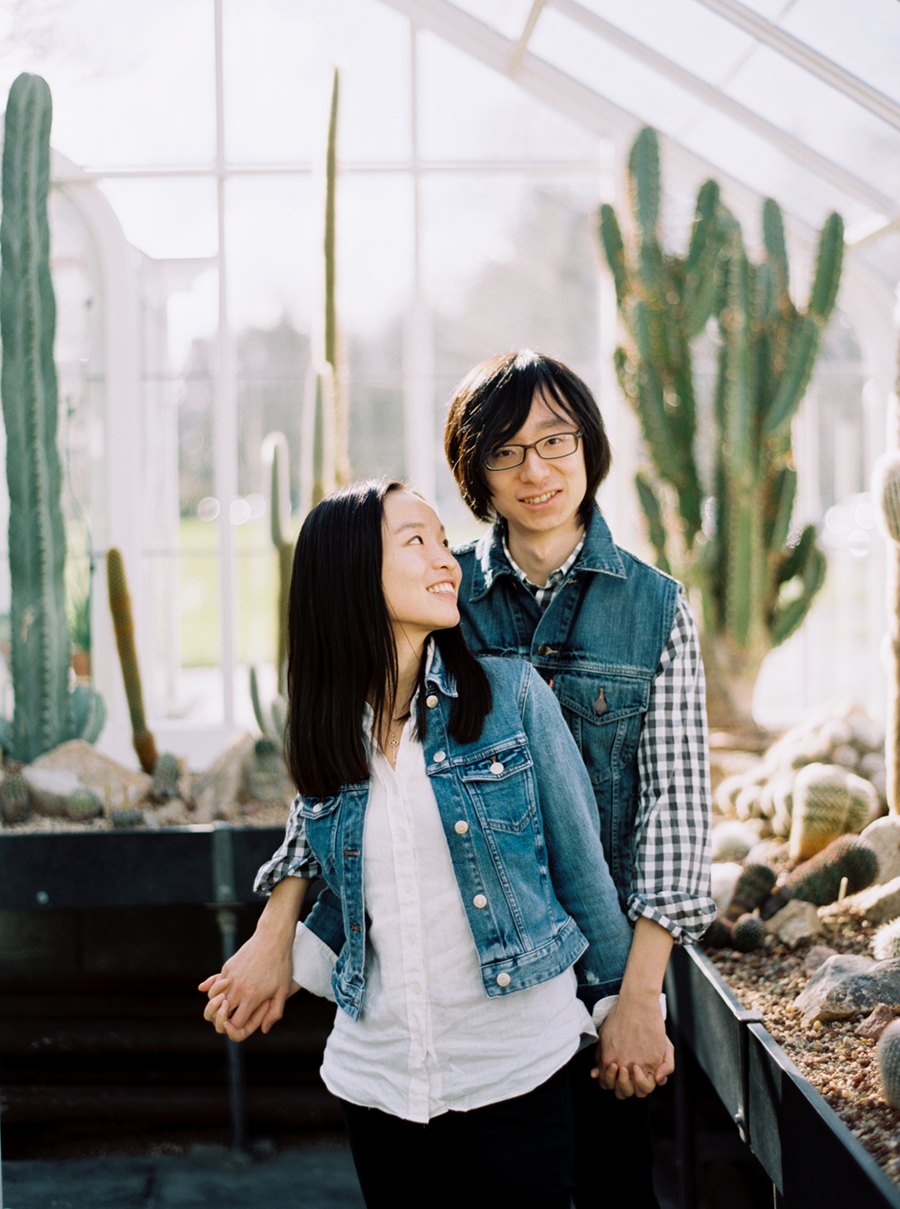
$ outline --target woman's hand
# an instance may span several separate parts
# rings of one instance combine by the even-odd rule
[[[197,988],[209,998],[203,1017],[212,1023],[218,1032],[240,1041],[260,1027],[265,1034],[282,1017],[285,1000],[300,987],[293,981],[292,948],[297,919],[309,882],[306,878],[286,877],[274,887],[253,935],[223,966],[220,972],[207,978]]]
[[[665,1031],[659,999],[656,995],[652,1000],[622,1003],[622,999],[614,1006],[601,1027],[596,1053],[596,1066],[591,1073],[598,1081],[600,1087],[614,1092],[620,1100],[634,1095],[641,1099],[652,1092],[656,1086],[663,1085],[674,1069],[674,1049]]]

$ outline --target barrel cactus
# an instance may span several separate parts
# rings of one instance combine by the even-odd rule
[[[751,862],[746,864],[739,876],[726,914],[729,919],[735,920],[744,915],[751,913],[767,899],[775,885],[776,877],[775,871],[765,864]]]
[[[793,801],[789,853],[792,860],[807,860],[842,834],[859,831],[871,820],[879,805],[877,792],[869,782],[838,765],[814,763],[800,770],[795,779],[792,793]]]
[[[741,952],[748,952],[758,947],[765,937],[765,925],[758,916],[751,914],[744,914],[736,920],[732,929],[731,942],[731,947]]]
[[[61,503],[62,473],[57,443],[59,396],[53,352],[56,312],[49,258],[50,239],[47,206],[50,178],[51,93],[44,79],[23,72],[11,86],[6,112],[2,168],[2,221],[0,225],[0,336],[2,340],[2,374],[0,390],[7,441],[7,480],[9,495],[9,559],[11,590],[11,665],[14,695],[14,718],[0,720],[0,744],[7,755],[26,763],[75,736],[94,742],[105,720],[104,704],[93,689],[80,685],[77,701],[69,690],[71,652],[65,593],[66,537]]]
[[[879,1074],[887,1103],[895,1108],[900,1108],[900,1019],[885,1028],[878,1042],[876,1052]]]
[[[883,924],[875,933],[872,939],[872,952],[877,960],[886,960],[900,957],[900,917]]]
[[[150,795],[153,800],[159,802],[164,802],[179,796],[179,780],[181,773],[181,766],[177,756],[171,752],[163,752],[158,755],[153,767]]]
[[[5,777],[0,788],[0,816],[5,824],[13,824],[24,821],[31,813],[31,805],[28,788],[22,776],[17,774],[10,774]]]

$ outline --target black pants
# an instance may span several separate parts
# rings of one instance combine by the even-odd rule
[[[595,1049],[593,1045],[577,1053],[568,1066],[575,1117],[575,1186],[572,1197],[576,1209],[610,1209],[610,1188],[615,1187],[629,1209],[660,1209],[652,1183],[653,1149],[649,1121],[650,1100],[633,1097],[618,1101],[613,1092],[600,1089],[596,1080],[589,1077],[594,1063]]]
[[[573,1123],[569,1076],[565,1068],[531,1093],[466,1112],[448,1112],[421,1125],[375,1110],[340,1101],[350,1145],[367,1209],[467,1209],[482,1203],[494,1209],[569,1209],[572,1183]]]

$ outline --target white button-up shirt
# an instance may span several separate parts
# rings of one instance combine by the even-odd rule
[[[363,886],[368,917],[365,1002],[358,1022],[338,1010],[320,1073],[329,1089],[342,1099],[421,1123],[450,1110],[463,1111],[524,1094],[540,1085],[596,1034],[588,1012],[576,995],[576,976],[571,968],[548,982],[491,1000],[484,995],[476,948],[467,921],[433,790],[427,777],[422,745],[410,738],[408,723],[400,737],[395,770],[373,743],[370,749],[371,784],[364,829]],[[302,987],[325,994],[335,955],[301,924],[294,947],[294,978]]]

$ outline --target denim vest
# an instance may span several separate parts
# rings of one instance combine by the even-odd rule
[[[575,963],[581,997],[590,1005],[618,989],[630,945],[631,930],[620,909],[601,846],[591,788],[554,698],[527,664],[505,660],[485,660],[494,703],[477,741],[461,745],[446,729],[455,688],[436,651],[426,679],[427,733],[423,742],[427,773],[433,788],[464,908],[479,956],[485,994],[491,998],[521,990],[554,977]],[[322,893],[306,924],[339,955],[331,980],[337,1003],[355,1019],[363,1008],[365,984],[366,915],[363,888],[363,838],[369,781],[344,786],[335,796],[297,798],[305,834],[332,894]]]
[[[674,580],[616,546],[600,510],[594,510],[578,560],[543,615],[531,591],[520,582],[509,565],[496,525],[479,539],[454,551],[464,572],[458,600],[466,639],[474,653],[528,659],[552,688],[587,769],[599,813],[603,847],[623,908],[630,892],[634,861],[632,838],[639,791],[637,748],[653,680],[673,625],[678,587]]]

